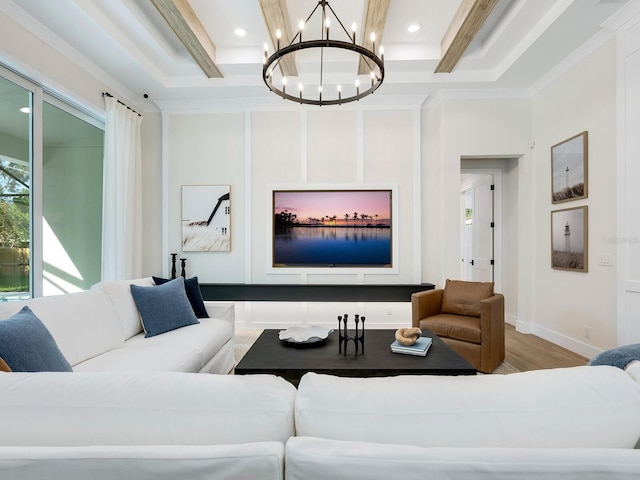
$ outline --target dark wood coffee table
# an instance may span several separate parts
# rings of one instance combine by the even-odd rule
[[[354,356],[354,342],[349,342],[347,356],[338,353],[338,332],[333,332],[320,346],[301,346],[281,342],[278,337],[279,330],[266,329],[259,337],[235,368],[235,374],[272,374],[280,376],[297,386],[302,375],[308,372],[313,372],[346,377],[372,377],[406,375],[476,375],[476,369],[443,341],[429,331],[423,331],[423,336],[432,337],[432,345],[425,357],[392,353],[389,346],[394,340],[394,330],[367,330],[365,334],[365,353]]]

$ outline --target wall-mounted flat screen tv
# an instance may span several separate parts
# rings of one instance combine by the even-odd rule
[[[273,268],[308,267],[319,267],[392,268],[392,190],[377,189],[373,190],[353,190],[274,190],[272,214],[273,222]]]

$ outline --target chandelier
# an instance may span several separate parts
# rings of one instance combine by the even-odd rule
[[[356,23],[352,25],[351,34],[345,27],[327,1],[320,0],[306,20],[300,22],[299,29],[288,45],[281,46],[281,30],[276,31],[276,51],[269,57],[268,44],[264,45],[263,70],[262,75],[265,83],[270,90],[284,99],[303,104],[322,106],[327,105],[338,105],[359,100],[371,94],[382,84],[384,77],[384,54],[382,46],[376,53],[375,33],[371,34],[372,49],[368,49],[356,43]],[[296,52],[304,52],[305,59],[314,59],[316,72],[298,75],[298,83],[282,74],[282,64],[289,55],[294,61]],[[344,82],[337,78],[336,72],[328,72],[327,64],[330,56],[337,59],[335,63],[342,64],[347,56],[354,67],[353,74]],[[313,39],[303,38],[303,32],[309,32],[310,20],[319,17],[320,31],[319,38]],[[330,29],[333,20],[337,21],[339,28]],[[362,72],[363,68],[358,68],[358,63],[368,72],[358,76],[358,71]],[[302,83],[303,76],[309,82]]]

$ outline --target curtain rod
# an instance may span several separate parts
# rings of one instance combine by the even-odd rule
[[[142,115],[135,110],[124,103],[118,99],[116,99],[117,102],[133,112],[139,116],[142,117]],[[114,96],[108,92],[103,92],[102,95],[104,98],[105,96],[114,98]]]

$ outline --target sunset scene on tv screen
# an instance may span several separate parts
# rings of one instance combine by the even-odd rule
[[[392,265],[391,220],[392,190],[306,191],[273,191],[273,267],[377,267],[388,268]]]
[[[391,227],[391,190],[369,190],[366,191],[274,191],[274,214],[278,217],[284,217],[285,222],[290,224],[324,226],[368,226]]]

